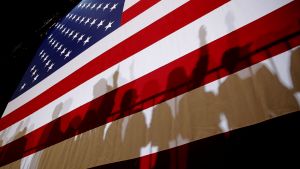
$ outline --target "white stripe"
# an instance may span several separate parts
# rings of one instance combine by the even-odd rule
[[[8,103],[8,104],[3,115],[4,116],[15,110],[40,94],[78,69],[87,63],[111,48],[134,34],[152,23],[180,6],[189,0],[176,0],[178,1],[170,0],[165,0],[156,4],[140,15],[127,23],[98,42],[85,51],[68,63],[49,76],[38,84],[15,99]]]
[[[286,77],[281,77],[280,73],[281,69],[281,61],[285,61],[283,67],[289,66],[292,51],[300,47],[300,46],[280,54],[272,58],[266,60],[260,63],[251,66],[252,75],[247,78],[254,78],[253,75],[255,76],[257,72],[262,66],[266,66],[266,68],[276,76],[280,78],[284,78]],[[211,136],[211,132],[210,134],[205,136],[194,133],[193,137],[189,140],[178,137],[174,140],[173,144],[169,144],[169,147],[159,147],[163,149],[168,149],[172,148],[200,139]],[[139,157],[145,156],[159,151],[160,150],[149,142],[145,147],[141,147]],[[220,82],[220,79],[205,85],[204,87],[205,92],[208,93],[218,91],[224,82]],[[142,111],[146,121],[146,123],[151,123],[153,115],[153,110],[157,105],[149,108]],[[163,103],[167,103],[170,107],[179,106],[181,99],[187,94],[183,94]],[[22,158],[22,161],[26,161],[28,164],[32,160],[34,156],[39,156],[44,150],[38,152],[26,157]],[[236,73],[234,73],[240,77],[249,72],[249,67]],[[122,122],[127,121],[134,118],[134,116],[139,116],[136,114],[122,118]],[[121,149],[112,149],[110,154],[115,154],[120,153]],[[110,163],[116,162],[116,159],[121,160],[128,160],[124,159],[115,158],[111,159]],[[238,128],[247,126],[253,124],[242,123]],[[36,165],[36,160],[27,165]],[[191,107],[190,110],[192,113],[193,111],[197,107]],[[275,67],[271,66],[271,62],[275,62]],[[109,124],[115,123],[116,124],[121,122],[119,121],[115,121]],[[178,131],[171,131],[175,133],[181,133]],[[103,154],[105,153],[98,155],[100,159]],[[191,129],[191,131],[196,132],[195,129]],[[177,115],[178,112],[171,112]],[[193,114],[189,114],[188,116],[192,117]],[[289,77],[291,72],[287,72]],[[279,112],[284,114],[289,112]],[[263,119],[258,119],[257,123]],[[159,125],[164,126],[164,124],[154,124]],[[64,158],[73,158],[68,156],[67,156]],[[231,128],[231,131],[237,128]],[[224,77],[225,79],[231,75]],[[222,120],[220,116],[220,124]],[[178,128],[174,128],[174,130],[178,130]],[[175,107],[170,110],[175,110]],[[98,137],[105,137],[104,133],[103,136]],[[266,119],[271,117],[265,117]],[[93,133],[93,131],[87,131]],[[71,140],[76,137],[72,137]],[[99,144],[102,142],[99,140]],[[119,144],[114,146],[120,146]],[[88,157],[91,154],[87,154]],[[150,129],[149,125],[147,128]],[[99,127],[104,127],[103,125]],[[217,132],[213,134],[218,134]],[[69,149],[65,151],[70,151]],[[173,124],[176,126],[177,124]],[[94,131],[98,129],[96,128]],[[49,147],[50,149],[53,147]],[[222,115],[222,113],[219,114]],[[274,70],[279,70],[277,71]],[[287,75],[282,75],[285,76]],[[277,89],[272,89],[275,90]],[[264,112],[259,112],[262,113]],[[166,140],[169,141],[171,140]]]
[[[118,87],[145,75],[146,74],[172,61],[177,59],[190,52],[200,47],[199,32],[199,27],[204,26],[207,31],[207,42],[209,43],[227,34],[232,31],[241,27],[277,9],[287,3],[287,2],[279,4],[278,2],[274,3],[274,1],[264,1],[264,4],[259,0],[252,1],[246,4],[244,0],[236,0],[228,3],[203,17],[184,27],[158,42],[127,59],[101,73],[69,92],[49,104],[36,112],[17,123],[2,131],[5,132],[3,141],[6,145],[11,139],[18,128],[19,130],[27,126],[34,126],[31,128],[27,128],[26,134],[48,123],[52,120],[52,113],[56,106],[62,103],[66,105],[60,113],[60,116],[65,114],[92,100],[96,97],[100,96],[108,92],[106,89],[99,91],[98,95],[94,97],[93,92],[94,87],[101,79],[105,79],[111,87],[113,83],[113,74],[119,69]],[[226,25],[226,18],[229,13],[234,19],[234,27]],[[263,6],[261,8],[257,7],[259,3]],[[27,124],[24,126],[20,128],[20,124]]]
[[[124,4],[123,12],[124,11],[125,11],[129,8],[141,0],[126,0]]]

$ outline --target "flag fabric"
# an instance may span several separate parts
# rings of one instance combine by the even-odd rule
[[[195,153],[201,141],[206,138],[252,125],[287,114],[299,111],[300,97],[298,60],[299,62],[300,26],[299,1],[284,0],[280,1],[238,0],[234,1],[222,0],[199,1],[195,0],[127,0],[123,1],[103,0],[84,0],[50,29],[12,99],[8,104],[0,123],[1,134],[0,166],[6,167],[39,168],[172,168],[190,168],[199,154]]]

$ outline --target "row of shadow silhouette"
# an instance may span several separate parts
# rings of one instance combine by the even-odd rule
[[[300,47],[291,54],[290,74],[294,87],[291,89],[282,84],[278,77],[262,64],[255,67],[251,67],[251,56],[259,52],[268,52],[269,46],[255,51],[248,51],[249,45],[231,48],[224,52],[221,66],[210,70],[208,68],[210,59],[208,47],[204,46],[199,51],[200,55],[191,72],[186,72],[185,67],[177,67],[170,72],[168,76],[166,86],[162,87],[158,81],[151,81],[144,85],[144,89],[140,91],[130,88],[121,95],[118,93],[117,82],[120,78],[118,70],[113,74],[113,86],[108,85],[106,79],[101,79],[93,88],[95,99],[90,105],[85,114],[73,117],[68,124],[62,124],[61,118],[57,118],[62,110],[72,103],[70,99],[67,105],[60,103],[53,112],[53,122],[42,133],[39,140],[39,147],[33,147],[37,150],[44,150],[37,153],[33,156],[29,165],[30,168],[85,168],[140,156],[142,151],[150,152],[164,150],[173,146],[203,138],[255,123],[290,112],[296,111],[300,108],[294,94],[300,91],[300,72],[298,66],[300,62]],[[182,168],[189,168],[189,149],[175,156],[169,155],[161,157],[157,154],[150,162],[141,161],[133,163],[129,168],[172,168],[176,165]],[[1,159],[10,158],[21,158],[28,150],[26,137],[22,137],[28,129],[24,128],[16,134],[18,146],[13,153],[9,152],[10,148],[2,152]],[[214,73],[217,77],[218,89],[217,93],[207,91],[201,86],[206,83],[206,77]],[[201,46],[206,44],[206,28],[200,27],[200,36]],[[250,76],[245,78],[233,73],[247,67]],[[232,75],[222,82],[218,73],[221,69]],[[152,110],[150,122],[145,115],[145,108],[157,104]],[[16,168],[23,165],[20,160],[11,164]],[[281,39],[278,44],[288,44],[288,39]],[[102,97],[97,98],[103,90],[110,91]],[[146,97],[142,100],[138,99],[141,93]],[[186,92],[188,93],[181,97],[174,97]],[[119,110],[115,111],[116,104],[120,105]],[[163,92],[155,93],[162,88]],[[54,144],[51,148],[43,149]],[[62,126],[68,126],[64,130]],[[230,133],[225,137],[230,137]],[[277,44],[272,42],[273,46]],[[110,168],[104,166],[101,168]]]

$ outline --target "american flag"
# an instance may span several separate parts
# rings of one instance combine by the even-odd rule
[[[177,165],[183,168],[190,166],[192,162],[188,160],[193,154],[191,150],[201,139],[251,125],[289,113],[299,111],[300,95],[298,89],[298,71],[292,68],[297,61],[298,57],[293,55],[300,45],[300,2],[288,0],[274,1],[246,0],[122,0],[83,0],[63,18],[52,26],[30,65],[12,99],[9,103],[0,122],[1,133],[0,166],[30,168],[88,168],[97,166],[101,168],[158,168]],[[284,100],[277,100],[273,96],[285,95]],[[274,84],[274,88],[265,88],[270,84]]]

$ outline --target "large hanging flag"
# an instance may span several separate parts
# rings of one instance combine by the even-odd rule
[[[300,96],[299,83],[299,71],[295,64],[299,61],[300,29],[300,2],[288,0],[274,1],[246,0],[117,0],[83,0],[63,18],[52,26],[36,54],[0,121],[0,166],[31,168],[163,168],[175,166],[182,168],[191,167],[199,141],[205,138],[265,121],[282,115],[299,111]]]

